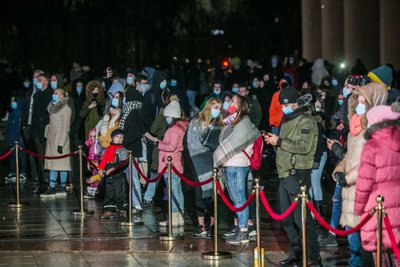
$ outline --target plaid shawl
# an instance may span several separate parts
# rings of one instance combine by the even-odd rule
[[[213,155],[214,162],[214,166],[219,167],[223,165],[227,161],[235,155],[242,152],[248,145],[252,143],[261,135],[259,131],[256,127],[250,120],[248,116],[244,116],[240,122],[236,126],[231,125],[225,126],[222,131],[220,137],[220,144],[215,151]]]

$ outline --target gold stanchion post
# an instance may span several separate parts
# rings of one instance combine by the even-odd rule
[[[203,253],[202,252],[202,257],[203,259],[219,261],[218,260],[228,259],[232,258],[232,254],[230,252],[222,251],[218,251],[218,215],[217,200],[218,200],[217,189],[216,184],[218,180],[217,172],[218,174],[218,168],[214,168],[213,171],[213,184],[214,216],[214,251]]]
[[[376,198],[377,204],[378,202],[377,208],[378,212],[377,217],[378,220],[377,225],[378,229],[377,230],[377,239],[378,237],[377,244],[377,250],[376,265],[377,267],[381,267],[382,265],[382,221],[384,210],[383,206],[384,198],[384,197],[380,195]]]
[[[129,194],[128,213],[127,213],[129,218],[128,219],[126,222],[121,222],[121,225],[127,226],[131,226],[137,224],[133,222],[132,221],[132,199],[133,195],[132,188],[133,184],[132,175],[133,168],[132,170],[132,151],[129,151],[128,153],[129,166],[128,170],[129,174],[128,173],[129,185]]]
[[[89,216],[94,214],[94,211],[92,210],[86,210],[84,209],[84,205],[83,190],[84,192],[83,183],[83,171],[82,146],[79,146],[78,149],[79,160],[79,164],[80,184],[80,210],[76,210],[72,211],[72,215],[75,216]]]
[[[21,203],[20,200],[20,187],[19,182],[20,182],[19,163],[19,145],[17,141],[16,140],[14,148],[15,152],[16,170],[16,202],[14,203],[9,203],[8,206],[12,208],[20,208],[27,205],[27,203]]]
[[[172,241],[180,239],[183,237],[181,234],[177,235],[173,235],[172,230],[172,180],[172,168],[171,170],[172,164],[172,157],[168,155],[167,159],[168,163],[167,168],[168,166],[168,183],[167,187],[168,193],[168,234],[161,235],[160,234],[159,239],[163,241]]]
[[[307,187],[305,185],[300,187],[301,192],[302,204],[302,249],[302,254],[303,267],[307,267],[307,252],[306,233],[306,224],[307,216],[306,211],[307,205],[306,207],[307,196],[306,191]]]
[[[257,262],[257,266],[260,267],[264,266],[263,263],[264,258],[263,251],[261,247],[261,235],[260,230],[261,232],[260,221],[260,190],[261,188],[259,182],[260,180],[261,179],[257,178],[253,181],[255,182],[254,190],[255,188],[256,200],[256,223],[257,239],[257,243],[256,250],[257,256],[256,260]]]

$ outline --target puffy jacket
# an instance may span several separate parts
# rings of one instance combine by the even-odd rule
[[[17,105],[17,109],[15,110],[11,110],[8,118],[6,136],[6,142],[9,147],[14,146],[16,140],[17,141],[18,141],[21,146],[25,145],[23,143],[21,127],[22,114],[24,107],[24,101],[23,97],[17,97],[16,99]]]
[[[384,196],[384,205],[386,213],[390,219],[397,244],[399,244],[400,238],[400,234],[397,230],[400,226],[400,199],[398,195],[400,191],[400,121],[388,121],[376,124],[367,130],[366,134],[367,142],[364,146],[361,156],[361,162],[358,171],[358,176],[356,186],[354,211],[357,216],[366,215],[377,205],[376,201],[376,197],[380,195]],[[376,251],[377,232],[376,214],[361,230],[361,237],[363,248],[368,251]],[[387,233],[385,225],[383,223],[383,244],[384,248],[391,248],[390,240]]]
[[[278,92],[275,92],[272,98],[271,103],[269,110],[269,122],[271,127],[279,127],[283,114],[281,105],[279,101],[279,97],[280,91],[276,91]]]
[[[318,128],[314,118],[311,114],[311,112],[307,106],[296,109],[293,113],[292,113],[283,117],[278,141],[277,158],[277,166],[279,178],[285,178],[289,176],[289,172],[292,168],[292,156],[295,157],[295,169],[304,170],[309,170],[313,167],[315,153],[318,140]]]

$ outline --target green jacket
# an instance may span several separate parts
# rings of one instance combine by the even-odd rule
[[[97,108],[90,109],[87,107],[91,104],[86,100],[85,101],[79,115],[83,120],[84,118],[85,135],[87,135],[89,131],[90,130],[96,126],[98,122],[102,119],[103,109],[104,111],[104,105],[100,105],[98,104]]]
[[[252,123],[257,127],[258,127],[262,119],[262,113],[261,108],[256,96],[250,96],[247,98],[249,105],[249,109],[250,109],[249,113],[249,117]]]
[[[292,162],[293,160],[295,170],[309,170],[313,167],[314,157],[318,140],[318,128],[314,118],[311,114],[311,112],[308,107],[300,107],[291,114],[283,117],[280,129],[279,140],[278,138],[277,161],[277,166],[279,178],[285,178],[289,176],[289,172],[292,168]]]

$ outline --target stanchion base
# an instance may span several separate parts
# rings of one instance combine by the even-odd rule
[[[230,259],[232,258],[232,254],[229,252],[223,251],[219,251],[215,252],[214,251],[210,252],[202,253],[202,258],[208,260],[217,260]]]
[[[78,210],[74,210],[76,211],[72,211],[72,215],[75,216],[91,216],[95,213],[94,212],[93,210],[82,210],[84,211]]]
[[[174,235],[170,236],[167,234],[162,234],[164,235],[160,235],[159,238],[160,241],[174,241],[178,240],[183,239],[183,235]]]
[[[27,203],[8,203],[8,207],[13,208],[19,208],[24,207],[30,205]]]

